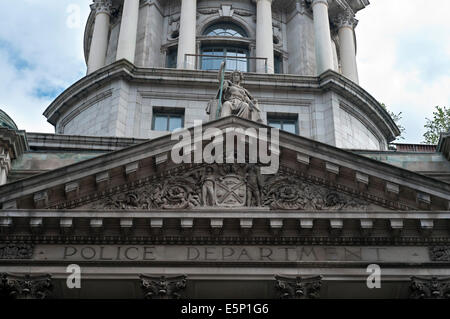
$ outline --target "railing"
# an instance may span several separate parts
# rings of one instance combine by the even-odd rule
[[[225,60],[227,61],[226,66],[226,71],[232,71],[236,70],[244,72],[248,72],[253,71],[257,73],[268,73],[268,59],[259,57],[240,57],[236,56],[214,55],[192,54],[185,54],[184,65],[184,69],[207,70],[219,70],[221,63]],[[255,61],[254,65],[249,62]]]

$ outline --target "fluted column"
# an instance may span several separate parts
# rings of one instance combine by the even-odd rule
[[[313,0],[312,7],[313,11],[315,38],[316,61],[317,69],[317,74],[319,75],[329,69],[334,70],[331,36],[328,9],[328,4],[327,0]]]
[[[180,30],[179,37],[178,46],[178,50],[177,69],[195,69],[195,57],[185,57],[186,54],[196,54],[196,20],[197,0],[181,0]]]
[[[123,7],[122,19],[120,29],[116,59],[116,60],[125,59],[132,63],[134,63],[135,54],[136,48],[137,30],[138,26],[139,8],[139,0],[125,0]]]
[[[88,60],[88,67],[87,74],[92,73],[106,65],[105,64],[108,42],[109,31],[110,27],[110,21],[111,7],[112,5],[110,0],[96,0],[91,6],[91,8],[95,13],[94,31],[93,32]]]
[[[354,28],[357,22],[354,16],[353,12],[348,11],[345,13],[340,15],[336,18],[335,22],[338,28],[338,33],[340,45],[340,57],[342,70],[342,74],[354,82],[359,84],[359,79],[356,60],[356,45],[355,41]]]
[[[272,0],[256,0],[257,12],[256,40],[256,57],[267,58],[267,73],[274,74],[274,63],[273,40],[272,15],[272,7],[271,9]],[[265,62],[261,60],[257,60],[256,66],[257,64],[256,72],[265,73],[266,69]]]

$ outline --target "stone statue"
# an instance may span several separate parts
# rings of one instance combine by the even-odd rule
[[[224,81],[223,86],[220,115],[222,117],[233,115],[258,122],[262,123],[261,112],[258,102],[241,84],[244,78],[242,72],[238,71],[234,71],[231,75],[231,79]],[[214,110],[209,102],[207,109],[207,114],[210,114]],[[218,93],[216,99],[220,99],[220,93]],[[219,72],[219,78],[222,76]]]

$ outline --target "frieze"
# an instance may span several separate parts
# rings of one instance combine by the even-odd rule
[[[230,164],[226,165],[213,165],[196,168],[180,172],[178,176],[166,176],[153,179],[149,182],[132,189],[119,191],[118,193],[106,195],[102,198],[84,206],[81,208],[108,210],[195,209],[201,207],[266,207],[279,210],[365,210],[369,204],[367,201],[355,198],[338,191],[289,173],[281,171],[277,176],[265,176],[260,174],[259,167],[253,164]]]
[[[267,198],[263,198],[262,188],[276,177],[263,176],[250,172],[255,170],[259,170],[259,166],[252,164],[241,164],[203,165],[186,164],[167,170],[157,176],[150,176],[116,187],[99,192],[90,194],[74,200],[55,203],[46,209],[72,209],[76,208],[99,209],[120,209],[124,210],[133,209],[139,210],[158,209],[179,209],[183,207],[195,208],[204,206],[208,207],[216,206],[214,199],[208,198],[211,194],[204,195],[205,188],[211,188],[206,176],[213,171],[214,182],[223,185],[219,180],[234,175],[239,175],[240,180],[245,184],[246,193],[252,198],[250,202],[238,199],[240,195],[236,191],[242,192],[244,185],[241,190],[233,190],[233,194],[238,195],[231,204],[224,203],[221,207],[267,207]],[[341,184],[331,183],[326,179],[295,170],[281,165],[277,177],[289,177],[299,182],[297,189],[309,185],[315,186],[314,191],[318,188],[323,190],[321,194],[328,189],[329,193],[328,204],[335,200],[340,203],[348,201],[348,205],[328,205],[334,207],[352,207],[356,210],[372,204],[394,210],[408,211],[415,209],[398,201],[388,200]],[[254,191],[254,186],[257,178],[258,190]],[[214,193],[215,199],[222,194]],[[259,199],[262,204],[257,204]],[[322,211],[327,205],[323,205]],[[249,192],[253,192],[253,196]]]
[[[33,255],[33,247],[32,245],[24,244],[0,244],[0,259],[31,259]]]
[[[339,246],[335,245],[325,246],[299,245],[279,245],[273,246],[262,244],[233,245],[229,244],[219,245],[212,244],[208,245],[184,245],[179,243],[174,245],[146,245],[136,244],[132,245],[92,244],[77,245],[73,244],[59,245],[36,245],[33,261],[89,262],[93,261],[112,262],[187,262],[192,263],[213,262],[258,263],[276,262],[281,263],[304,262],[371,262],[380,263],[385,262],[408,263],[427,263],[431,261],[426,247],[365,246]]]

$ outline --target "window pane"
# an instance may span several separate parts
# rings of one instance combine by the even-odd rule
[[[283,123],[283,128],[282,128],[283,130],[291,133],[296,134],[296,123],[291,123],[287,122],[289,123]]]
[[[154,130],[157,131],[167,131],[167,125],[168,117],[164,115],[155,115],[154,124]]]
[[[178,128],[182,128],[183,127],[182,118],[181,116],[173,116],[173,114],[170,118],[169,125],[169,130],[172,131],[173,131]]]
[[[269,119],[269,126],[272,126],[273,127],[281,130],[281,123],[278,121],[270,121]]]
[[[218,36],[239,37],[247,37],[247,35],[244,29],[232,23],[219,23],[213,25],[209,27],[205,30],[204,35],[211,36]]]

